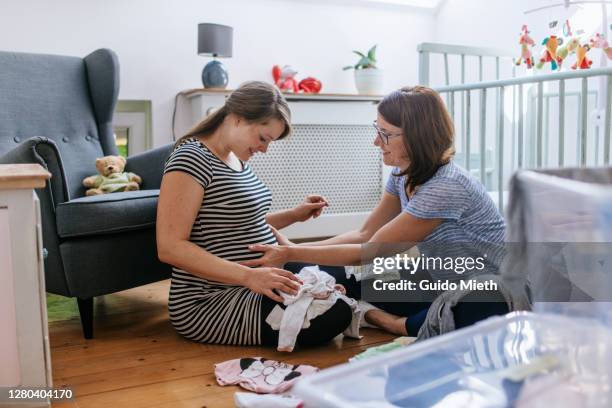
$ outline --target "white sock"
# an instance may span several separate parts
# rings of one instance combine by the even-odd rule
[[[373,305],[365,301],[359,299],[358,304],[358,308],[362,311],[359,326],[360,328],[364,327],[369,328],[378,328],[378,326],[376,326],[367,322],[365,318],[365,315],[368,311],[373,310],[380,310],[380,309]]]

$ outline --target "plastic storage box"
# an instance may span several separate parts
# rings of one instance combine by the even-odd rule
[[[535,311],[578,316],[592,316],[608,322],[612,319],[612,228],[612,168],[574,168],[516,172],[512,179],[509,204],[507,210],[507,215],[509,255],[503,269],[504,280],[511,285],[528,285],[531,293]]]
[[[306,407],[369,407],[373,408],[396,407],[501,407],[513,406],[536,407],[612,407],[611,391],[612,373],[612,331],[604,325],[590,320],[524,312],[517,312],[501,317],[490,318],[473,326],[406,347],[374,358],[334,367],[300,380],[291,392],[303,399]]]

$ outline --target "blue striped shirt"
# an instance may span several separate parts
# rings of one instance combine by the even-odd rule
[[[422,219],[440,219],[444,220],[418,246],[420,251],[430,257],[480,257],[485,255],[485,273],[497,273],[503,257],[502,245],[505,235],[505,224],[502,216],[482,184],[451,160],[448,164],[441,166],[429,180],[417,188],[412,197],[408,198],[404,187],[406,176],[395,176],[401,172],[395,167],[384,190],[400,198],[402,211]],[[444,271],[429,270],[434,278],[455,279],[464,278],[472,273],[459,273],[449,274]]]

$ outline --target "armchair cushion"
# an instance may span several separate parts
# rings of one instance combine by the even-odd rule
[[[56,209],[56,219],[58,235],[62,238],[66,238],[90,236],[151,228],[155,225],[157,205],[159,190],[141,190],[135,191],[116,193],[79,198],[58,205]]]

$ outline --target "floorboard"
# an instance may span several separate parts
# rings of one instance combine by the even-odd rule
[[[49,326],[54,387],[70,387],[76,396],[74,401],[53,404],[54,407],[200,407],[233,407],[233,393],[242,389],[234,386],[222,387],[217,385],[214,376],[214,363],[247,356],[258,356],[295,363],[308,364],[323,368],[346,362],[349,358],[371,346],[391,341],[393,336],[377,330],[363,330],[364,337],[360,340],[347,339],[340,336],[325,346],[298,350],[291,353],[281,353],[271,348],[259,347],[241,347],[200,344],[184,339],[176,333],[169,322],[166,306],[169,280],[106,296],[96,302],[94,339],[86,340],[82,337],[80,323],[76,317],[51,322]]]

